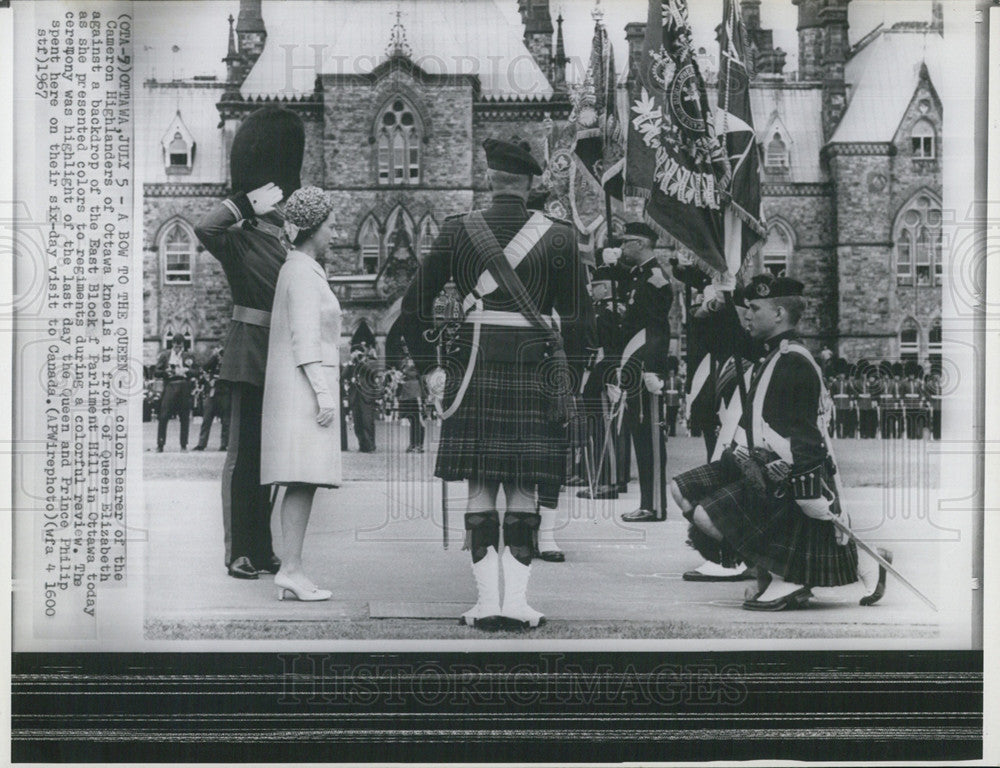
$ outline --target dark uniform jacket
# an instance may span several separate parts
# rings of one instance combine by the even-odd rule
[[[553,224],[514,270],[541,314],[550,315],[554,309],[558,313],[565,351],[570,358],[587,356],[587,348],[595,347],[593,307],[586,290],[586,271],[578,256],[576,234],[571,224],[555,219]],[[422,373],[436,365],[436,346],[422,335],[433,326],[433,308],[435,299],[448,282],[452,279],[462,299],[472,291],[485,267],[485,255],[475,252],[463,225],[464,216],[448,217],[402,300],[401,322],[408,349]],[[538,363],[547,350],[540,330],[482,324],[479,356],[494,362]],[[491,206],[481,213],[502,249],[506,246],[532,215],[518,196],[495,195]],[[516,312],[518,306],[499,288],[483,298],[483,309]],[[472,341],[472,323],[462,323],[459,339],[466,348]]]
[[[253,211],[245,195],[240,194],[216,205],[195,227],[196,235],[210,253],[220,262],[229,284],[234,305],[267,312],[271,311],[279,271],[284,262],[287,249],[278,232],[283,220],[276,212],[261,217],[263,224],[241,224],[254,221]],[[232,319],[225,345],[225,353],[219,374],[220,379],[263,387],[266,367],[269,328]]]
[[[159,354],[155,370],[158,377],[166,381],[180,381],[193,380],[201,373],[195,357],[191,352],[185,351],[180,355],[183,368],[171,370],[170,365],[172,350],[168,348]]]
[[[816,481],[827,460],[826,444],[817,422],[819,411],[822,385],[819,373],[811,362],[798,352],[781,352],[781,341],[801,343],[795,331],[788,331],[765,341],[763,349],[765,355],[757,359],[748,393],[748,402],[753,403],[768,361],[774,356],[778,356],[763,402],[762,417],[772,430],[789,441],[792,458],[792,486],[797,498],[814,498],[819,495]],[[744,411],[739,425],[746,431],[751,424],[751,415]],[[802,492],[803,482],[795,483],[796,477],[809,479]],[[755,445],[759,444],[759,435],[752,435]]]
[[[624,292],[626,307],[623,322],[623,342],[625,346],[639,331],[646,330],[646,342],[625,364],[633,366],[633,359],[642,365],[642,371],[666,375],[668,364],[670,335],[669,316],[673,295],[670,282],[654,257],[642,265],[634,267],[629,273]]]

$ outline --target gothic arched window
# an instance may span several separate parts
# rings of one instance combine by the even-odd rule
[[[358,235],[358,242],[361,259],[361,273],[374,275],[378,273],[381,263],[381,239],[378,224],[373,216],[369,216],[363,223]]]
[[[792,249],[792,237],[790,231],[783,225],[775,222],[768,229],[767,238],[761,250],[761,268],[776,276],[788,271]]]
[[[942,273],[941,230],[942,218],[940,204],[932,193],[924,190],[913,197],[902,209],[897,217],[894,232],[897,283],[902,285],[929,286],[940,283]]]
[[[899,359],[901,363],[913,362],[917,362],[919,358],[919,335],[920,331],[919,326],[913,318],[908,318],[901,327],[899,335]]]
[[[432,216],[428,215],[421,221],[416,242],[416,254],[421,260],[429,252],[434,240],[437,236],[438,232],[438,227]]]
[[[379,115],[376,125],[378,184],[388,186],[411,185],[420,184],[420,148],[422,133],[416,111],[401,97],[396,97],[385,106]]]
[[[936,319],[933,323],[928,334],[928,359],[931,367],[940,370],[942,363],[942,328],[940,319]]]
[[[921,118],[914,126],[911,132],[911,144],[913,157],[919,159],[932,159],[936,156],[935,137],[935,132],[933,124],[927,118]]]
[[[195,237],[192,230],[183,221],[177,220],[166,227],[160,237],[159,250],[162,266],[163,282],[169,284],[190,284],[192,280],[195,246]]]

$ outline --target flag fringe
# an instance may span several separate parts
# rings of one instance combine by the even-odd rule
[[[727,202],[727,205],[739,219],[757,234],[762,237],[766,237],[766,227],[763,220],[753,215],[747,211],[730,197]],[[758,246],[755,243],[754,247]]]

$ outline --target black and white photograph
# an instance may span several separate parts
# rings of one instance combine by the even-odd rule
[[[720,760],[987,761],[990,613],[996,470],[995,275],[987,275],[998,224],[996,61],[1000,4],[971,0],[15,0],[0,11],[7,77],[0,246],[11,258],[4,313],[13,387],[6,422],[10,484],[13,762],[622,762],[668,764]]]

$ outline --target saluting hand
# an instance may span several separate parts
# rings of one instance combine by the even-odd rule
[[[282,189],[273,183],[269,183],[248,193],[247,197],[256,215],[262,215],[273,211],[275,207],[281,200],[283,196]]]

